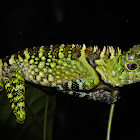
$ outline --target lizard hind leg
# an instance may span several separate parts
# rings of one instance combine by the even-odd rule
[[[5,88],[7,93],[8,98],[11,104],[11,108],[13,109],[13,113],[15,114],[17,122],[20,123],[24,123],[25,117],[26,116],[25,111],[25,83],[23,75],[21,71],[16,71],[12,73],[10,79],[9,78],[5,78],[4,80],[5,84]]]

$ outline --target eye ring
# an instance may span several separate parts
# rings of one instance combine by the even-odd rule
[[[129,63],[125,63],[125,68],[126,66],[127,70],[132,71],[134,71],[138,69],[139,65],[137,63],[133,62],[127,62]]]

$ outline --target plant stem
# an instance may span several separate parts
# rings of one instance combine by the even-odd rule
[[[112,121],[113,117],[114,107],[115,109],[115,104],[111,104],[109,116],[108,124],[107,133],[106,140],[110,140],[111,130]]]
[[[43,136],[43,140],[46,140],[47,136],[47,119],[48,111],[49,97],[50,96],[46,95],[45,107],[44,118],[44,123]]]
[[[46,95],[45,106],[44,119],[44,123],[43,136],[43,140],[52,140],[52,136],[53,128],[54,117],[56,105],[56,95],[50,96],[51,95]]]
[[[115,105],[116,104],[111,104],[109,116],[108,122],[107,133],[106,140],[110,140],[111,130],[112,122],[113,116]],[[118,90],[114,90],[112,94],[113,97],[117,96],[119,93],[119,91]]]

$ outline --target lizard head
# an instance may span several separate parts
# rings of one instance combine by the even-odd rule
[[[129,52],[123,53],[124,54],[119,53],[115,56],[112,55],[112,58],[109,58],[106,62],[104,58],[101,59],[102,61],[101,65],[97,60],[98,66],[96,68],[97,72],[101,75],[101,79],[105,82],[111,84],[113,86],[121,86],[130,84],[135,83],[140,81],[140,45],[135,45],[135,46],[128,51]]]

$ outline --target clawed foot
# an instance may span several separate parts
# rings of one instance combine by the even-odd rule
[[[119,93],[118,89],[115,89],[110,87],[106,85],[99,85],[97,88],[92,91],[89,92],[89,97],[88,98],[92,100],[103,102],[110,104],[112,104],[116,102],[119,97],[118,95]]]

